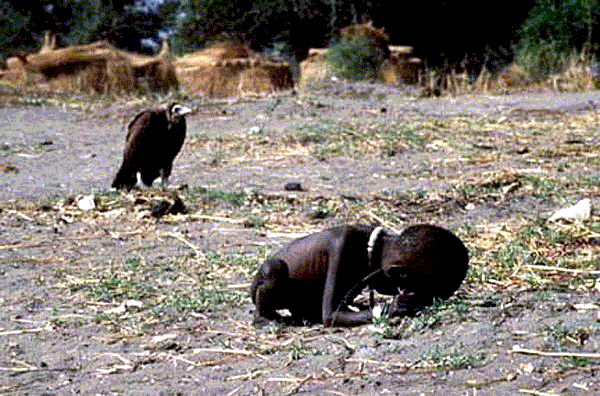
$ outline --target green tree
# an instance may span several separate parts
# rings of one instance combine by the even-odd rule
[[[22,13],[12,7],[8,2],[2,1],[0,4],[0,61],[3,61],[14,52],[18,50],[33,50],[37,45],[35,36],[28,28],[30,21],[30,14]]]
[[[538,0],[518,32],[519,40],[515,48],[516,61],[528,70],[532,77],[536,80],[543,80],[551,74],[562,71],[571,53],[584,51],[589,54],[596,50],[592,34],[597,23],[600,10],[598,0],[568,0],[564,1],[548,0]]]
[[[140,42],[142,38],[157,37],[160,28],[172,26],[180,5],[180,0],[165,0],[155,7],[134,6],[134,0],[42,0],[30,1],[0,0],[0,45],[0,53],[4,58],[17,51],[31,52],[38,49],[45,30],[57,35],[59,46],[84,44],[103,39],[108,41],[120,48],[136,51],[140,51]]]
[[[336,32],[342,27],[352,23],[367,15],[372,7],[381,7],[383,2],[359,0],[192,0],[183,2],[182,10],[186,16],[180,22],[176,34],[179,48],[182,52],[204,47],[208,43],[222,39],[233,39],[249,43],[258,48],[263,49],[271,47],[277,43],[286,43],[289,47],[298,48],[304,52],[311,46],[326,46],[329,41],[335,38]]]

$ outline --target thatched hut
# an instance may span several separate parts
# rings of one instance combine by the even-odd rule
[[[312,88],[322,88],[325,82],[330,81],[335,75],[333,69],[326,58],[327,49],[323,48],[310,48],[309,50],[308,57],[300,63],[300,79],[298,85],[299,89]]]
[[[108,92],[125,93],[144,91],[165,92],[178,87],[173,67],[170,60],[168,43],[164,42],[160,53],[153,57],[137,55],[120,50],[105,41],[59,49],[55,49],[51,41],[47,37],[41,50],[35,54],[20,54],[7,60],[8,69],[2,76],[2,80],[20,84],[35,84],[41,87],[46,86],[53,90],[66,92],[71,91],[82,91],[92,93],[104,93]]]
[[[183,89],[193,94],[200,94],[213,98],[220,98],[253,95],[262,95],[292,88],[293,84],[289,64],[267,61],[250,51],[246,46],[232,43],[220,43],[204,50],[183,56],[174,62],[177,77]]]

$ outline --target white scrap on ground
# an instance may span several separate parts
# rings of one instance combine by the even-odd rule
[[[576,204],[572,206],[565,208],[559,210],[552,215],[547,221],[555,221],[560,219],[569,220],[585,220],[591,218],[591,212],[592,208],[590,199],[587,198],[580,201]]]
[[[77,201],[77,205],[81,210],[86,211],[90,210],[95,208],[94,197],[93,193],[92,195],[83,196]]]

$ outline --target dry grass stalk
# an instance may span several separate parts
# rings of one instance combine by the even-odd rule
[[[549,352],[531,349],[522,348],[518,346],[513,346],[513,348],[508,352],[513,353],[517,353],[521,354],[541,356],[548,357],[567,357],[587,359],[600,359],[600,353],[588,353],[566,352]]]
[[[549,76],[547,83],[555,90],[561,92],[565,91],[572,92],[589,91],[595,89],[598,78],[593,59],[583,51],[581,54],[572,54],[569,58],[567,67],[560,73]]]
[[[288,395],[292,395],[298,393],[298,392],[303,385],[307,383],[311,380],[315,378],[314,377],[312,374],[310,374],[305,377],[306,378],[301,379],[299,383],[290,390],[287,394]]]
[[[205,255],[204,254],[198,247],[194,245],[183,237],[183,236],[176,234],[172,232],[169,232],[164,234],[166,236],[179,240],[192,249],[196,257],[199,258],[205,259]]]
[[[600,275],[600,271],[589,270],[583,269],[572,269],[552,266],[534,265],[525,265],[525,267],[533,270],[548,271],[563,272],[577,274]]]
[[[8,331],[2,331],[0,332],[0,336],[11,335],[23,334],[30,333],[37,333],[46,330],[48,330],[48,328],[33,328],[31,329],[14,330]]]
[[[245,350],[237,349],[231,349],[209,348],[196,348],[191,352],[194,354],[202,353],[204,352],[217,353],[237,355],[252,356],[257,357],[263,360],[268,360],[268,358],[259,354],[255,352]]]
[[[532,390],[522,389],[517,390],[521,393],[528,394],[530,394],[538,396],[558,396],[558,394],[554,393],[550,393]]]

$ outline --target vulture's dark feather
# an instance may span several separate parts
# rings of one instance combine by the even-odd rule
[[[128,127],[122,164],[113,182],[111,187],[131,189],[137,182],[137,175],[140,174],[142,182],[147,186],[151,186],[154,180],[160,176],[165,184],[170,176],[173,162],[184,142],[186,131],[186,122],[184,116],[192,111],[176,102],[167,107],[144,111],[135,116]]]

